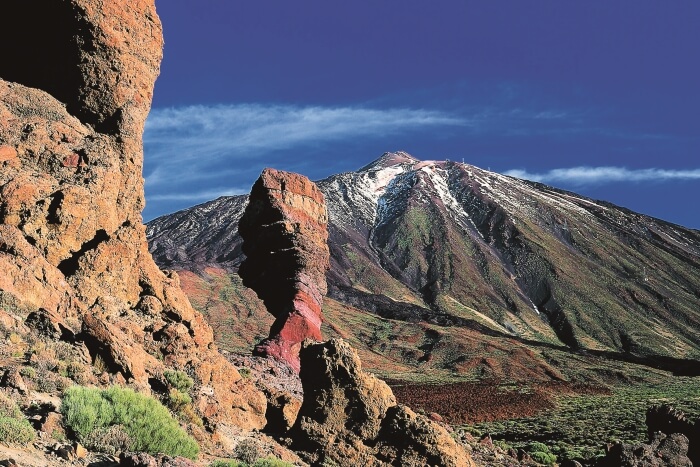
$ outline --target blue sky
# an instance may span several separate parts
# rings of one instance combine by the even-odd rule
[[[591,2],[559,0],[517,1],[441,1],[385,0],[369,2],[290,1],[155,0],[165,32],[165,57],[145,135],[146,220],[221,196],[247,192],[264,166],[300,172],[314,179],[362,167],[386,151],[405,150],[420,159],[452,159],[568,189],[693,228],[700,228],[700,215],[694,205],[700,193],[700,3],[693,1],[664,2],[643,0]]]

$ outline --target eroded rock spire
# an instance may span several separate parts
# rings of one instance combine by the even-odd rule
[[[271,329],[269,337],[256,346],[255,353],[283,360],[299,371],[299,352],[303,339],[321,340],[322,300],[326,290],[326,279],[325,274],[329,267],[329,256],[326,206],[323,195],[313,182],[301,175],[269,169],[264,170],[252,189],[247,208],[239,224],[239,231],[244,241],[242,249],[247,257],[238,270],[245,286],[252,288],[264,302],[268,310],[276,319]]]

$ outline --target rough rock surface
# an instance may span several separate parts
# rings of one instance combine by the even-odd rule
[[[290,432],[296,450],[312,464],[330,461],[342,466],[425,465],[458,466],[462,467],[475,465],[469,455],[444,429],[424,416],[416,414],[406,407],[398,404],[389,386],[384,382],[362,371],[360,360],[354,350],[345,342],[339,339],[333,339],[324,343],[307,343],[301,350],[301,378],[304,391],[304,400],[295,425]]]
[[[689,445],[688,438],[678,432],[668,436],[662,433],[656,433],[650,443],[633,445],[625,444],[615,444],[610,447],[606,455],[596,466],[601,467],[692,467],[693,465],[687,455]]]
[[[119,465],[126,467],[197,467],[197,464],[188,459],[181,457],[172,457],[163,455],[153,456],[146,453],[130,453],[121,455]]]
[[[226,420],[243,428],[263,428],[266,398],[215,350],[211,329],[179,288],[177,275],[160,272],[148,252],[141,213],[144,203],[142,169],[142,135],[162,54],[162,31],[153,0],[42,0],[35,2],[12,0],[3,3],[4,26],[0,30],[0,38],[7,47],[0,64],[0,272],[0,303],[15,303],[19,309],[39,311],[52,322],[56,335],[71,336],[87,345],[93,359],[101,358],[113,373],[147,392],[168,366],[187,371],[198,383],[196,406],[210,422]],[[2,314],[17,314],[17,310],[5,309]],[[46,319],[34,321],[46,326]]]
[[[684,412],[675,409],[667,405],[652,406],[647,411],[646,418],[646,422],[649,439],[653,439],[655,432],[661,432],[668,435],[676,433],[682,434],[688,438],[689,442],[688,456],[694,465],[700,465],[700,422],[697,420],[694,422],[688,419]]]
[[[254,290],[264,302],[267,309],[276,318],[268,338],[256,346],[256,354],[275,357],[288,363],[299,372],[299,351],[305,338],[321,340],[322,299],[326,291],[326,272],[329,267],[327,213],[323,195],[313,182],[301,175],[269,169],[264,170],[252,189],[247,207],[239,223],[239,231],[244,243],[242,247],[247,259],[240,265],[239,274],[246,286]]]

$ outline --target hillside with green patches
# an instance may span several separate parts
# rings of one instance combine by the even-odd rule
[[[346,337],[359,349],[370,368],[388,376],[430,374],[440,378],[466,379],[495,377],[508,379],[567,378],[597,374],[591,368],[605,360],[619,365],[634,364],[686,374],[697,374],[700,369],[700,233],[577,194],[448,161],[420,161],[405,153],[389,153],[356,172],[343,173],[318,182],[326,198],[329,215],[329,246],[331,253],[325,328],[328,334]],[[268,321],[255,295],[238,284],[235,272],[241,258],[240,241],[235,229],[246,198],[226,197],[148,223],[149,245],[157,261],[171,268],[193,271],[199,286],[187,288],[194,305],[208,315],[223,348],[245,349],[266,333]],[[595,362],[569,368],[580,358]],[[219,268],[219,277],[204,272],[206,268]]]

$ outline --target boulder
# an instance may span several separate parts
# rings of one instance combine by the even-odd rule
[[[656,432],[660,432],[668,435],[678,433],[685,435],[689,441],[689,445],[688,456],[694,465],[700,465],[700,422],[689,420],[684,412],[667,405],[651,406],[647,411],[646,418],[647,429],[650,440],[654,438]]]
[[[656,432],[648,445],[641,443],[636,445],[617,443],[609,447],[605,457],[598,462],[597,467],[692,467],[693,464],[688,457],[688,438],[679,433],[668,435]]]
[[[301,378],[304,391],[304,399],[295,424],[290,433],[294,447],[305,460],[313,464],[330,461],[342,466],[434,465],[462,467],[475,465],[468,453],[441,427],[426,417],[415,413],[405,406],[398,404],[390,388],[384,381],[362,371],[360,360],[355,351],[345,342],[339,339],[333,339],[324,343],[306,342],[301,352]]]
[[[301,343],[308,338],[321,341],[322,299],[327,290],[325,274],[329,267],[327,215],[324,197],[316,185],[304,176],[267,168],[253,186],[245,212],[239,222],[239,232],[243,240],[242,249],[246,257],[239,269],[239,274],[246,286],[254,290],[264,302],[267,309],[276,319],[271,329],[269,337],[256,346],[255,353],[262,356],[270,356],[286,362],[298,372]]]

